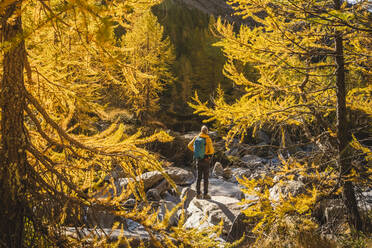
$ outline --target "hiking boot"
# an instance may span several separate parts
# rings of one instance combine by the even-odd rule
[[[211,196],[208,194],[204,194],[203,199],[209,200],[210,198],[211,200]]]
[[[201,194],[197,194],[196,198],[198,199],[202,199],[202,195]]]

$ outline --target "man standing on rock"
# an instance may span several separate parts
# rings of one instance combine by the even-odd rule
[[[188,145],[189,149],[194,152],[194,158],[196,159],[197,175],[196,189],[197,193],[197,198],[200,199],[202,198],[200,187],[201,181],[204,177],[204,192],[203,199],[212,199],[208,193],[208,189],[209,169],[210,159],[214,152],[214,148],[211,139],[208,134],[208,130],[207,126],[202,126],[200,134],[196,136],[192,139]]]

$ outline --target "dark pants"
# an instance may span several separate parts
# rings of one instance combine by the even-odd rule
[[[209,170],[209,159],[197,159],[196,162],[197,173],[197,177],[196,188],[197,194],[199,194],[201,193],[200,186],[202,178],[204,178],[204,194],[208,194],[208,188]]]

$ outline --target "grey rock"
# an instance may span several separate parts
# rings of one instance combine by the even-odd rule
[[[361,195],[358,196],[358,207],[363,211],[367,213],[372,210],[372,189],[369,189],[369,190],[362,192]]]
[[[164,178],[162,174],[158,171],[150,171],[152,172],[147,172],[142,174],[140,177],[140,178],[143,181],[145,190],[147,190],[151,188],[160,182]],[[139,180],[139,178],[136,179]]]
[[[161,199],[161,197],[157,189],[155,188],[151,188],[153,189],[149,189],[146,193],[146,196],[149,201],[160,201]]]
[[[338,228],[341,224],[346,222],[346,211],[343,203],[341,199],[323,199],[319,202],[318,202],[312,212],[312,216],[314,217],[320,222],[326,225],[329,230],[331,230],[335,228]]]
[[[255,155],[244,155],[241,159],[243,165],[250,168],[255,168],[261,166],[263,166],[267,161],[266,159],[259,157]]]
[[[192,184],[195,180],[195,178],[192,172],[188,170],[183,169],[178,167],[168,167],[166,170],[166,172],[174,182],[178,185],[188,185]]]
[[[188,187],[187,187],[183,189],[181,193],[181,199],[184,199],[185,197],[184,205],[184,209],[187,209],[189,205],[192,200],[192,199],[196,197],[196,191]]]
[[[176,204],[180,203],[181,200],[179,196],[172,194],[168,192],[165,192],[163,195],[163,199],[166,201],[172,202]]]
[[[126,226],[129,231],[144,230],[146,229],[139,223],[130,219],[126,219],[125,222]]]
[[[238,200],[230,197],[220,196],[212,196],[212,200],[202,200],[194,198],[187,209],[189,216],[184,225],[187,228],[194,228],[203,229],[211,226],[218,225],[223,219],[223,234],[226,236],[231,227],[236,215],[238,215],[242,208],[239,204]]]
[[[298,176],[296,179],[296,180],[300,181],[305,184],[309,183],[311,180],[311,178],[309,176],[299,175]]]
[[[223,173],[222,177],[226,180],[229,180],[232,176],[232,172],[231,168],[228,167],[223,169]]]
[[[163,174],[159,171],[150,171],[152,172],[147,172],[141,175],[136,177],[136,181],[142,180],[146,191],[153,187],[159,186],[159,192],[160,194],[169,189],[167,182],[160,183],[164,180]],[[192,172],[181,168],[175,167],[168,167],[164,172],[178,185],[188,185],[192,184],[195,180],[195,178]],[[117,192],[117,195],[120,195],[123,189],[125,189],[129,182],[134,182],[134,178],[120,178],[116,180],[115,184]]]
[[[167,180],[164,179],[154,188],[157,189],[158,193],[161,195],[165,193],[167,191],[171,189],[171,185],[170,184]]]
[[[297,196],[297,195],[305,192],[305,184],[299,181],[295,181],[291,180],[292,181],[286,181],[281,184],[282,183],[277,183],[269,190],[270,194],[270,199],[273,201],[280,201],[280,197],[287,198],[290,194],[293,196]]]
[[[150,171],[152,172],[147,172],[141,175],[142,176],[137,176],[136,179],[137,181],[142,180],[143,182],[145,191],[146,191],[151,188],[155,185],[159,183],[164,178],[162,174],[158,171]],[[119,178],[115,183],[117,188],[117,192],[119,196],[122,191],[122,190],[126,188],[129,182],[134,182],[134,179],[132,178]]]
[[[222,177],[224,173],[224,170],[222,164],[220,162],[216,162],[213,168],[212,175],[216,177],[222,176],[220,177]]]
[[[365,201],[370,204],[372,204],[372,189],[370,189],[367,191],[362,192],[362,196],[360,200]]]

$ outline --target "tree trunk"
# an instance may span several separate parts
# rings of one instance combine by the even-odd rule
[[[345,75],[342,32],[336,30],[335,37],[335,44],[336,56],[335,61],[337,66],[336,77],[337,110],[337,130],[338,152],[338,164],[340,168],[341,177],[343,185],[343,191],[342,193],[343,201],[346,207],[348,215],[348,220],[351,227],[358,231],[362,231],[362,221],[358,209],[357,202],[352,182],[344,179],[351,173],[351,161],[348,154],[350,138],[349,129],[347,124],[346,111],[346,98]],[[335,5],[335,9],[339,10],[341,6],[341,0],[334,0]]]
[[[2,27],[1,31],[2,43],[12,45],[9,49],[5,51],[3,62],[3,75],[1,87],[1,143],[2,147],[1,151],[0,174],[0,197],[1,201],[0,208],[0,247],[24,247],[23,241],[24,239],[25,191],[25,187],[23,183],[26,179],[26,137],[23,125],[24,118],[23,113],[25,105],[24,82],[23,74],[24,66],[25,47],[22,35],[21,7],[22,1],[20,0],[8,6],[5,12],[1,17]]]

